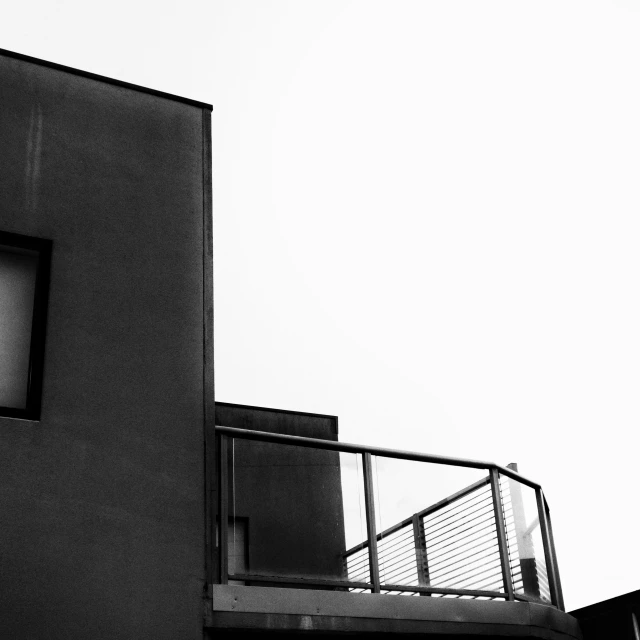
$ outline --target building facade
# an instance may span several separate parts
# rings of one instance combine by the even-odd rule
[[[571,639],[581,636],[574,619],[564,612],[548,510],[541,488],[513,470],[490,464],[339,443],[335,417],[214,402],[211,165],[211,106],[0,50],[0,194],[0,514],[0,637],[15,639],[145,638],[183,640],[253,633],[272,635],[427,635],[431,637],[528,637]],[[390,526],[381,526],[372,470],[379,460],[409,461],[437,468],[475,468],[478,480],[449,490],[439,478],[430,484],[430,492],[443,494],[401,514]],[[349,514],[358,512],[360,528],[348,526]]]
[[[0,547],[1,551],[0,636],[7,638],[196,638],[202,636],[202,593],[205,582],[204,469],[203,442],[209,412],[213,424],[212,275],[210,149],[210,106],[134,87],[8,53],[0,54],[0,194],[0,276],[3,295],[1,351],[3,390],[0,413]],[[12,318],[20,307],[26,319],[33,308],[33,269],[16,267],[16,259],[45,262],[51,260],[42,275],[47,299],[35,315],[44,335],[31,340],[32,326],[18,334]],[[26,389],[34,375],[40,377],[27,406]]]

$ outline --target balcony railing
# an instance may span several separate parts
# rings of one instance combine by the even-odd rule
[[[355,445],[332,441],[216,426],[218,474],[216,576],[221,583],[453,598],[524,600],[548,604],[564,610],[548,507],[540,486],[509,468],[486,462]]]

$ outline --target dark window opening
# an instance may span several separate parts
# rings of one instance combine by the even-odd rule
[[[51,241],[0,231],[0,416],[37,420],[40,416],[45,337],[51,251]]]

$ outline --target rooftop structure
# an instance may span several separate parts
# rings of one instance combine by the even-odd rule
[[[213,372],[213,292],[210,106],[0,50],[0,88],[2,92],[0,210],[0,508],[3,515],[0,602],[2,635],[11,638],[220,638],[240,633],[334,635],[425,634],[431,636],[579,638],[576,620],[565,613],[548,507],[541,488],[511,466],[340,443],[336,417],[215,402]]]

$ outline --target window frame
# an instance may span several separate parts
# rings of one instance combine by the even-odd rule
[[[22,408],[8,407],[0,405],[0,417],[18,418],[36,421],[40,419],[44,363],[44,357],[49,291],[52,247],[52,241],[48,239],[37,238],[0,230],[0,253],[3,246],[37,252],[36,280],[35,284],[30,347],[28,363],[28,376],[26,406]]]

